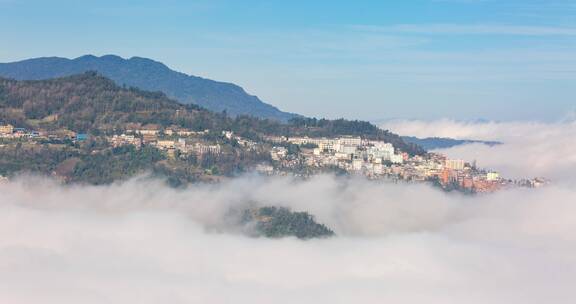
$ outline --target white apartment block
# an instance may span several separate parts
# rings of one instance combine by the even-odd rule
[[[157,140],[156,146],[160,149],[166,150],[169,149],[174,149],[175,147],[175,141],[171,140],[159,140],[158,142]]]
[[[357,151],[357,146],[353,145],[340,145],[338,152],[345,154],[355,154]]]
[[[356,146],[361,146],[362,142],[361,138],[359,137],[342,137],[338,139],[338,140],[341,145]]]
[[[220,154],[221,152],[221,147],[219,144],[215,145],[208,145],[197,143],[194,147],[194,151],[199,154],[205,154],[209,153],[214,154]]]
[[[451,159],[447,159],[445,162],[445,167],[449,169],[456,170],[463,170],[464,168],[465,163],[464,160]]]

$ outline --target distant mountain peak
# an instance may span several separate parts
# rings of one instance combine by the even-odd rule
[[[242,88],[234,84],[216,81],[186,74],[172,70],[163,63],[150,59],[136,56],[126,59],[116,55],[110,54],[99,57],[89,54],[73,59],[57,57],[47,57],[31,59],[12,63],[0,63],[0,76],[22,80],[40,80],[80,74],[89,71],[95,71],[104,76],[111,79],[119,85],[126,85],[149,91],[160,91],[184,104],[196,104],[215,112],[225,111],[232,116],[247,115],[277,120],[286,121],[299,115],[283,112],[273,106],[265,103],[255,96],[249,94]]]
[[[88,54],[86,55],[84,55],[79,57],[73,60],[92,60],[100,58],[94,55]],[[60,57],[56,57],[54,58],[60,58],[65,59],[67,58]],[[33,58],[32,60],[34,60]]]
[[[124,61],[125,59],[119,56],[110,54],[109,55],[105,55],[100,57],[100,59],[102,59],[114,61]],[[96,58],[98,58],[97,56]]]

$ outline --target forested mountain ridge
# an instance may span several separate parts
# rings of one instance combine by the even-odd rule
[[[125,88],[117,85],[109,79],[92,72],[55,79],[32,81],[22,81],[0,78],[0,123],[9,123],[17,127],[52,129],[64,128],[77,132],[97,134],[103,132],[110,134],[124,131],[128,124],[148,125],[153,124],[165,127],[174,125],[198,131],[211,130],[216,134],[230,130],[241,136],[253,139],[260,139],[266,135],[290,136],[329,137],[348,135],[361,136],[364,138],[381,140],[392,143],[397,149],[412,154],[424,154],[424,150],[415,145],[406,143],[397,135],[381,129],[367,122],[359,121],[317,119],[313,118],[295,118],[286,123],[247,116],[228,117],[222,113],[215,113],[195,105],[183,105],[167,97],[163,93],[143,91],[135,88]]]
[[[225,111],[231,116],[244,115],[252,115],[258,117],[286,121],[299,115],[283,112],[277,108],[261,101],[258,97],[247,94],[242,88],[234,84],[221,82],[189,75],[172,70],[162,63],[149,59],[137,57],[126,59],[112,55],[99,57],[87,55],[74,59],[54,57],[37,58],[11,63],[0,63],[0,76],[21,80],[40,80],[68,76],[89,71],[95,71],[111,79],[120,86],[124,85],[150,91],[161,91],[171,98],[185,104],[196,104],[215,112]]]

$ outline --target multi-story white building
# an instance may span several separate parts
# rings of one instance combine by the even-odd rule
[[[160,149],[166,150],[170,149],[174,149],[175,147],[175,142],[172,140],[158,140],[156,144],[156,146]]]
[[[368,146],[367,153],[369,158],[374,159],[390,160],[392,156],[393,154],[394,156],[394,147],[390,144],[382,143],[377,145],[376,145],[369,147]]]
[[[298,137],[291,137],[293,138],[288,138],[288,142],[298,145],[309,144],[314,144],[318,146],[324,150],[338,150],[338,145],[342,146],[344,145],[349,146],[353,146],[357,147],[362,145],[362,141],[360,137],[342,137],[337,139],[331,138],[320,138]]]
[[[135,133],[143,135],[158,135],[159,131],[160,130],[154,129],[139,129],[141,130],[136,130]]]
[[[175,147],[176,149],[181,151],[185,153],[189,152],[188,151],[187,143],[185,138],[178,138],[177,142],[175,143]]]
[[[310,138],[306,137],[290,137],[292,138],[288,138],[287,141],[293,144],[297,145],[301,145],[306,144],[310,142]]]
[[[445,162],[445,167],[452,170],[463,170],[465,165],[465,164],[464,160],[451,159],[447,159]]]
[[[352,156],[352,153],[349,154],[349,153],[338,152],[334,155],[336,159],[343,160],[351,160]]]
[[[221,152],[221,147],[219,144],[215,145],[209,145],[198,143],[194,145],[194,152],[195,152],[199,154],[208,154],[206,153],[215,154],[220,154]]]
[[[346,136],[338,139],[338,140],[341,145],[356,146],[361,146],[362,142],[362,139],[359,137],[352,137]]]
[[[353,145],[340,145],[338,152],[345,154],[355,154],[357,151],[357,146]]]

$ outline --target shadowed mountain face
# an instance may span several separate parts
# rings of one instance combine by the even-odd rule
[[[258,97],[247,94],[241,87],[230,83],[219,82],[174,71],[163,64],[149,59],[135,57],[127,59],[112,55],[98,57],[88,55],[73,59],[53,57],[32,59],[11,63],[0,63],[0,76],[21,80],[40,80],[73,75],[89,71],[95,71],[111,79],[120,85],[132,86],[149,91],[160,91],[184,104],[197,104],[209,110],[217,112],[225,111],[232,116],[247,115],[284,121],[297,116],[295,114],[283,112],[275,107],[261,101]]]

